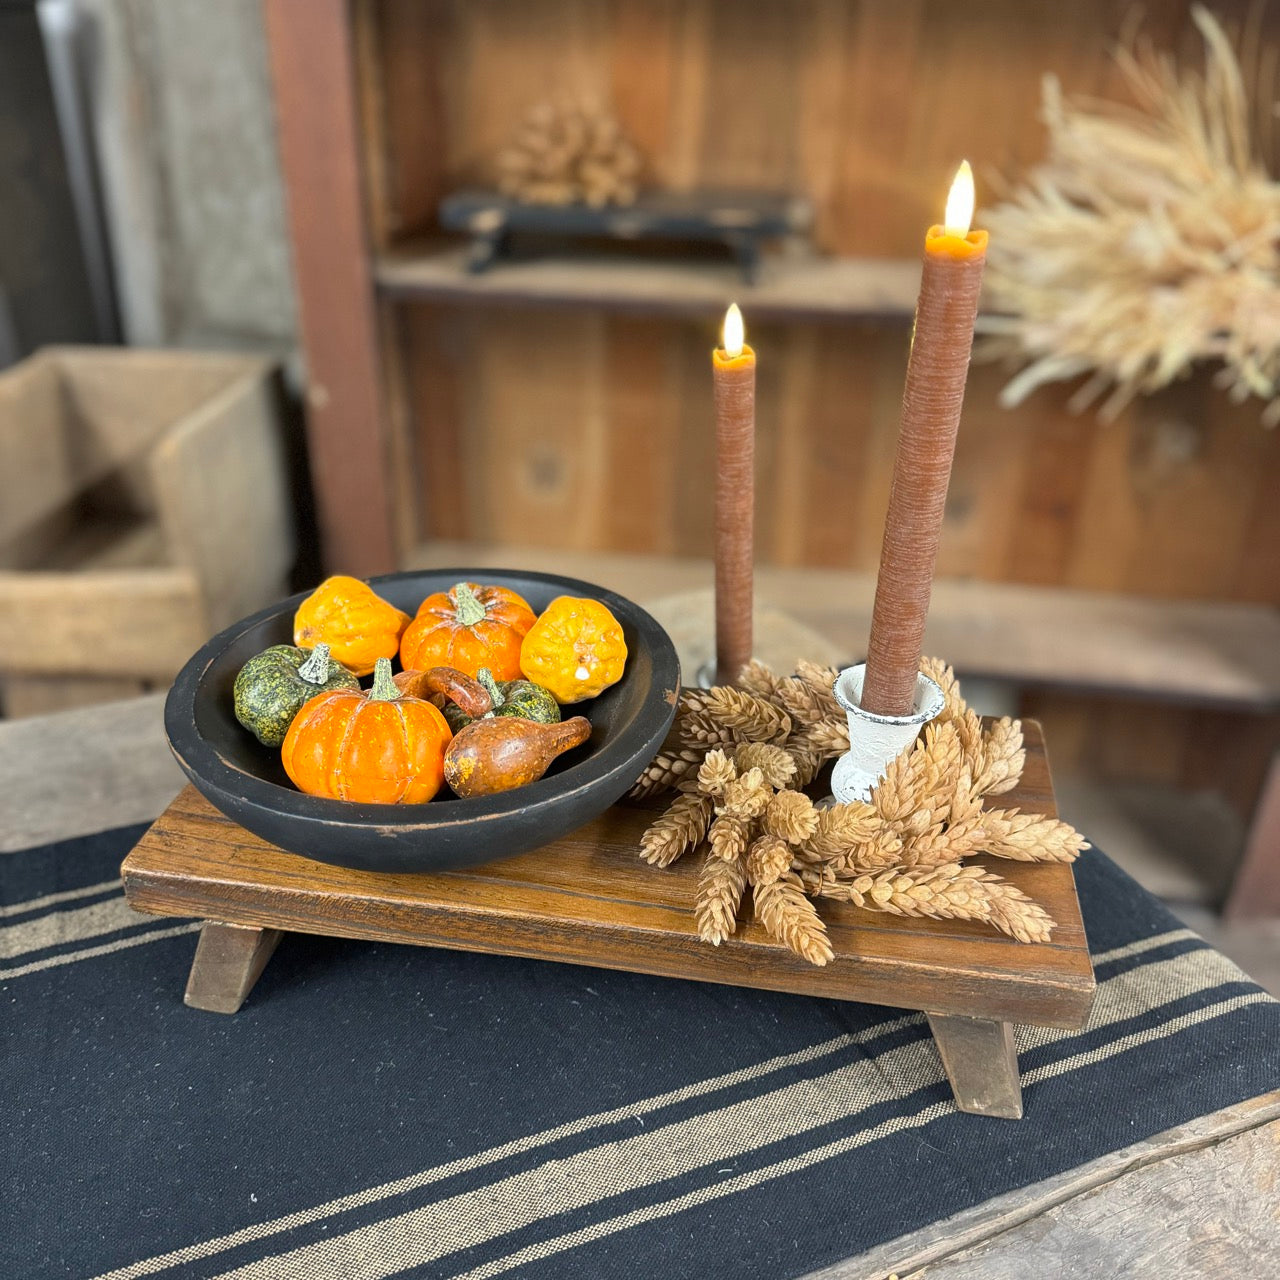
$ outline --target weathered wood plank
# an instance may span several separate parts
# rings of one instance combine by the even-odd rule
[[[270,959],[282,935],[280,931],[209,921],[202,928],[184,996],[184,1003],[191,1007],[211,1012],[233,1014],[238,1011]]]
[[[154,819],[184,786],[184,779],[168,748],[163,729],[162,714],[165,694],[157,694],[18,721],[0,721],[0,778],[5,779],[0,801],[0,853],[9,853],[31,846]]]
[[[1104,1275],[1168,1275],[1177,1280],[1215,1280],[1231,1274],[1265,1274],[1265,1266],[1226,1266],[1187,1271],[1174,1255],[1171,1270],[1123,1265],[1106,1254],[1108,1240],[1118,1249],[1180,1249],[1194,1267],[1204,1258],[1195,1245],[1235,1236],[1253,1246],[1259,1231],[1271,1230],[1270,1249],[1275,1249],[1275,1179],[1280,1156],[1280,1090],[1201,1117],[1056,1176],[1006,1194],[863,1254],[810,1274],[804,1280],[883,1280],[888,1274],[955,1277],[959,1280],[1001,1280],[1060,1273],[1087,1280]],[[1091,1246],[1079,1254],[1084,1270],[1062,1270],[1071,1264],[1056,1253],[1058,1245],[1076,1222],[1088,1230]],[[1145,1214],[1126,1212],[1129,1194],[1143,1199]],[[1056,1252],[1039,1254],[1043,1232]],[[1204,1231],[1206,1217],[1216,1219],[1216,1228]],[[1005,1249],[1017,1266],[1004,1268]]]
[[[264,9],[270,47],[272,76],[308,376],[307,403],[308,441],[325,562],[330,571],[366,574],[392,570],[395,560],[386,459],[388,423],[382,397],[362,182],[354,48],[347,0],[267,0]]]
[[[1280,706],[1280,612],[1265,606],[1154,600],[1022,585],[941,579],[935,582],[925,651],[945,656],[959,671],[1002,678],[1019,684],[1127,694],[1256,713]],[[580,577],[614,589],[640,602],[702,587],[710,581],[710,567],[701,561],[478,544],[428,543],[414,553],[409,567],[511,565]],[[851,661],[861,655],[869,627],[874,575],[836,570],[756,566],[757,600],[793,610],[797,619],[839,645]]]
[[[1275,1274],[1280,1265],[1280,1203],[1276,1195],[1277,1172],[1280,1167],[1280,1121],[1198,1152],[1168,1158],[1156,1168],[1082,1196],[1068,1204],[1050,1209],[1036,1220],[913,1273],[920,1280],[1021,1280],[1031,1274],[1051,1274],[1066,1280],[1091,1280],[1099,1276],[1159,1276],[1164,1280],[1218,1280],[1229,1276]]]
[[[974,922],[908,921],[838,903],[825,904],[823,914],[836,958],[825,967],[811,966],[772,940],[756,921],[743,922],[736,936],[715,949],[698,940],[694,915],[698,862],[687,858],[661,872],[638,859],[639,839],[654,815],[650,809],[616,806],[586,826],[540,850],[465,870],[431,875],[389,875],[356,872],[283,853],[224,818],[188,787],[129,855],[123,867],[126,896],[136,909],[156,914],[195,916],[253,926],[506,954],[914,1008],[1035,1024],[1079,1026],[1091,1005],[1094,983],[1070,866],[1001,863],[999,871],[1044,906],[1056,923],[1050,943],[1022,945]],[[1051,782],[1038,725],[1025,725],[1028,757],[1022,781],[1007,800],[1029,812],[1056,813]]]

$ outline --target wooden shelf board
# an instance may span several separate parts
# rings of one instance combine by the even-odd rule
[[[1280,709],[1280,611],[1268,606],[1219,602],[1160,600],[1046,587],[941,579],[935,583],[924,651],[946,658],[963,675],[997,678],[1026,686],[1155,699],[1229,711],[1264,713]],[[641,603],[710,587],[713,568],[705,561],[437,541],[420,546],[407,557],[406,567],[484,566],[528,569],[573,576],[611,588]],[[874,575],[829,569],[756,567],[757,603],[789,608],[798,621],[825,636],[853,661],[864,655],[874,593]]]
[[[562,256],[499,262],[480,274],[467,271],[467,248],[417,243],[403,245],[374,259],[374,278],[383,296],[455,302],[587,306],[637,313],[716,316],[735,300],[755,319],[787,318],[830,319],[865,318],[909,320],[913,314],[921,266],[914,261],[780,256],[765,257],[757,285],[745,285],[737,268],[730,263],[596,256],[573,258]]]

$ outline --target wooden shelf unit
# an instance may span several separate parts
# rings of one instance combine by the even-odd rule
[[[991,0],[963,9],[941,0],[887,6],[864,0],[611,0],[588,6],[565,0],[265,0],[308,370],[308,436],[326,567],[364,575],[409,564],[424,546],[494,544],[588,555],[625,553],[688,561],[711,554],[712,442],[708,357],[723,302],[738,296],[759,354],[757,560],[763,571],[875,573],[890,479],[918,245],[960,156],[973,160],[982,191],[1019,176],[1043,156],[1039,82],[1051,71],[1068,94],[1123,96],[1112,53],[1130,11],[1112,0]],[[1110,425],[1067,411],[1073,386],[1043,388],[1014,413],[999,404],[1008,370],[975,364],[968,387],[938,566],[940,577],[1042,591],[1023,631],[1001,613],[1001,626],[955,632],[957,644],[984,649],[973,669],[1017,675],[1010,656],[1069,633],[1077,593],[1115,598],[1113,623],[1091,631],[1093,671],[1125,663],[1145,687],[1143,709],[1093,696],[1116,685],[1105,677],[1027,693],[1022,709],[1045,720],[1062,768],[1183,785],[1222,781],[1243,813],[1252,809],[1280,734],[1273,694],[1219,701],[1208,689],[1233,667],[1237,605],[1269,635],[1280,592],[1280,433],[1261,429],[1257,404],[1231,405],[1204,377],[1132,406]],[[555,259],[502,265],[477,278],[462,272],[459,251],[437,241],[436,207],[446,192],[484,180],[485,166],[529,104],[566,88],[608,100],[649,161],[649,180],[669,188],[793,189],[814,203],[814,259],[775,257],[753,296],[719,268]],[[1203,45],[1182,0],[1159,0],[1144,11],[1143,35],[1198,68]],[[1204,618],[1174,642],[1153,602],[1201,602]],[[1123,620],[1130,603],[1181,655],[1149,650]],[[1223,0],[1215,9],[1230,25],[1246,22],[1252,0]]]
[[[913,261],[826,258],[815,255],[766,257],[759,283],[746,286],[733,262],[665,260],[654,255],[644,257],[598,256],[576,259],[553,255],[520,261],[500,261],[479,274],[468,271],[466,246],[419,243],[398,246],[374,258],[374,278],[380,295],[397,300],[501,306],[569,306],[650,316],[696,317],[718,321],[728,304],[736,300],[753,319],[808,321],[862,319],[910,323],[920,280],[920,263]]]

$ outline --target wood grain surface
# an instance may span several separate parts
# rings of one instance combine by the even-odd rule
[[[1280,1236],[1276,1229],[1276,1181],[1280,1158],[1280,1092],[1272,1092],[1190,1121],[1045,1180],[1006,1193],[855,1257],[808,1274],[803,1280],[883,1280],[889,1275],[975,1280],[1024,1280],[1052,1273],[1080,1278],[1159,1275],[1162,1280],[1222,1280],[1226,1277],[1272,1274]],[[1256,1252],[1246,1261],[1233,1251],[1232,1242]]]
[[[972,922],[902,920],[837,903],[822,904],[837,959],[823,968],[813,967],[770,940],[759,925],[747,921],[734,938],[716,949],[698,940],[693,913],[698,861],[685,859],[663,872],[638,859],[638,839],[653,815],[648,808],[617,806],[570,836],[529,854],[463,871],[427,876],[377,875],[346,870],[281,852],[234,825],[188,787],[149,831],[121,868],[127,897],[136,910],[164,915],[199,916],[243,925],[490,952],[1035,1024],[1081,1026],[1090,1005],[1094,983],[1070,866],[1001,863],[998,869],[1046,907],[1057,923],[1051,943],[1029,947]],[[1028,810],[1056,813],[1039,726],[1028,724],[1028,765],[1020,788],[1006,799]]]
[[[376,320],[367,250],[368,230],[362,171],[365,149],[358,144],[361,102],[356,80],[357,49],[346,0],[267,0],[264,9],[308,379],[307,410],[309,456],[315,488],[324,562],[329,571],[367,575],[395,568],[387,437],[389,426],[383,401]]]

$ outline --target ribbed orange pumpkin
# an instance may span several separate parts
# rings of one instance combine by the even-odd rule
[[[511,680],[519,677],[521,640],[534,624],[536,615],[526,601],[514,591],[498,586],[484,586],[463,582],[446,592],[433,593],[422,602],[414,619],[402,636],[400,652],[402,666],[407,670],[449,665],[474,678],[482,666],[489,669],[495,680]]]
[[[321,642],[329,644],[332,658],[356,674],[363,676],[372,672],[378,657],[392,657],[396,654],[401,636],[410,621],[408,615],[380,597],[363,581],[344,575],[328,577],[299,607],[294,617],[294,644],[309,649]]]
[[[321,694],[305,703],[290,726],[282,747],[282,762],[289,777],[300,790],[311,795],[368,803],[424,803],[434,796],[443,782],[443,757],[453,735],[441,712],[429,703],[403,694],[393,682],[389,658],[377,660],[373,688],[368,692],[342,690]]]

